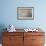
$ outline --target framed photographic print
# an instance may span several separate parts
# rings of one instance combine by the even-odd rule
[[[17,18],[21,20],[33,20],[34,18],[34,7],[18,7],[17,10]]]

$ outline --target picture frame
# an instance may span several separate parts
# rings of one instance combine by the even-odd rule
[[[34,18],[34,7],[17,7],[17,19],[20,20],[33,20]]]

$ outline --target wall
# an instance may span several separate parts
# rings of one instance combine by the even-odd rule
[[[46,27],[45,23],[46,25],[46,20],[45,22],[46,18],[46,4],[45,6],[46,2],[45,0],[1,0],[1,11],[0,20],[0,24],[4,24],[6,26],[10,24],[12,24],[16,26],[14,27],[20,28],[24,28],[35,27],[39,27],[39,24],[41,28],[42,26],[44,30]],[[34,20],[17,20],[17,7],[34,7]]]

